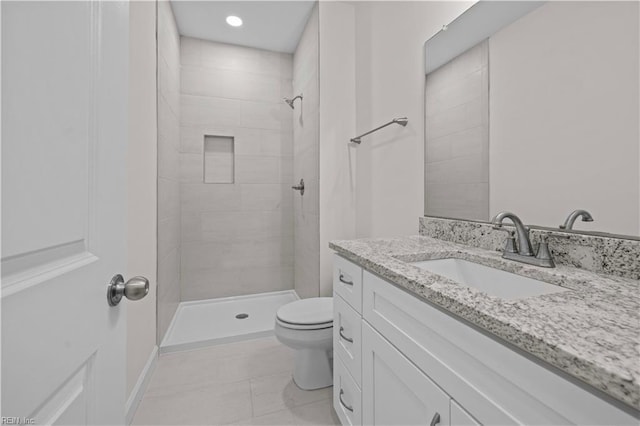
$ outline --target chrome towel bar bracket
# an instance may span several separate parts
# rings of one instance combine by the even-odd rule
[[[402,117],[398,118],[395,118],[389,122],[385,124],[354,138],[350,139],[350,142],[358,144],[362,143],[361,142],[361,138],[372,133],[377,131],[392,124],[398,124],[402,126],[406,126],[408,122],[408,118],[406,117]]]

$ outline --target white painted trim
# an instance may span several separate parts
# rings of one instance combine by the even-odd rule
[[[45,264],[25,270],[25,271],[8,276],[2,277],[2,286],[0,294],[2,298],[7,297],[32,287],[49,281],[57,277],[88,265],[100,259],[87,251],[79,254],[63,258],[57,261]]]
[[[158,357],[158,346],[154,346],[150,354],[149,358],[142,371],[126,403],[125,410],[125,415],[126,425],[130,425],[133,419],[139,405],[143,397],[156,366]]]

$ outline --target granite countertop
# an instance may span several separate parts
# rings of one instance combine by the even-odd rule
[[[334,241],[329,246],[339,254],[420,297],[474,324],[636,409],[640,409],[640,282],[636,280],[600,274],[565,266],[547,269],[503,259],[500,253],[421,236],[395,238]],[[508,300],[488,295],[407,263],[439,258],[459,258],[558,285],[573,290],[514,300]]]

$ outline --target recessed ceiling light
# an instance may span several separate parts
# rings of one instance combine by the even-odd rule
[[[241,26],[243,23],[242,19],[239,17],[231,15],[226,18],[226,21],[230,26],[237,27]]]

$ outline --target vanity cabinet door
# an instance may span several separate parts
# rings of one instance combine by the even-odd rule
[[[362,327],[362,419],[364,425],[415,425],[446,426],[450,425],[450,397],[445,393],[427,376],[364,321]]]
[[[450,415],[451,426],[481,426],[481,424],[476,420],[453,400],[451,400]]]

